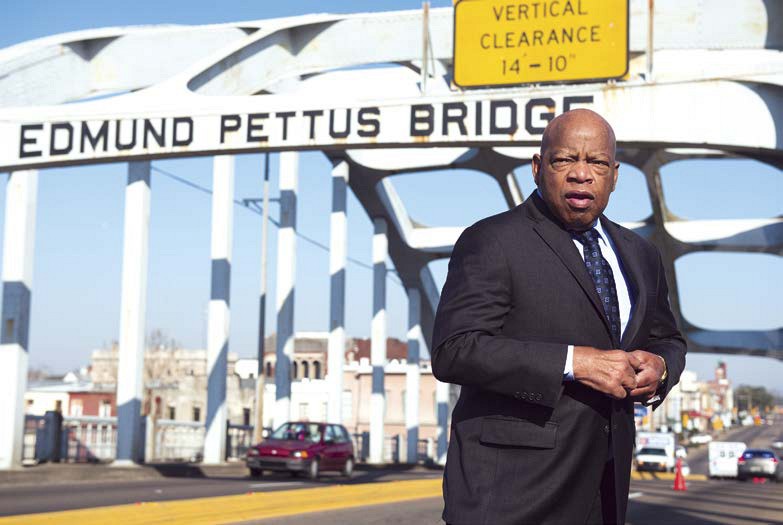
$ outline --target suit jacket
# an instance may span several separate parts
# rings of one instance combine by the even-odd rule
[[[610,445],[615,462],[616,506],[620,524],[625,519],[634,435],[633,403],[629,400],[616,401],[575,381],[562,382],[568,344],[614,349],[610,329],[594,286],[570,234],[564,230],[536,193],[518,207],[481,221],[465,230],[454,248],[434,324],[432,366],[437,379],[463,386],[452,416],[451,436],[444,475],[444,520],[452,524],[584,523],[596,498]],[[686,346],[670,309],[667,284],[660,256],[653,244],[602,216],[602,227],[612,239],[626,277],[633,304],[631,317],[621,340],[622,350],[644,349],[665,358],[669,377],[659,390],[662,398],[677,381],[684,367]]]

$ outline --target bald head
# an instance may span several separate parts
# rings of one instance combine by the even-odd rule
[[[540,153],[533,156],[532,166],[534,179],[548,208],[568,230],[582,231],[591,228],[608,204],[609,196],[615,187],[618,173],[618,165],[615,160],[616,144],[614,132],[608,122],[595,112],[585,109],[577,109],[565,113],[552,120],[544,131]]]
[[[612,144],[612,158],[614,158],[616,151],[616,141],[614,132],[610,124],[599,114],[589,109],[580,108],[568,111],[554,118],[547,126],[543,134],[540,149],[542,155],[555,138],[555,141],[564,130],[575,126],[592,128],[606,134],[606,140]]]

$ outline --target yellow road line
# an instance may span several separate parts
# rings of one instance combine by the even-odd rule
[[[322,511],[436,497],[441,497],[441,479],[426,479],[333,486],[310,489],[291,490],[271,492],[255,492],[251,494],[215,497],[124,505],[25,515],[0,518],[0,525],[15,524],[44,524],[77,523],[81,525],[121,523],[126,524],[207,524],[228,523]]]

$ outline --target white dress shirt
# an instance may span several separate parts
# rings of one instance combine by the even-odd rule
[[[599,220],[597,220],[593,226],[599,234],[599,243],[602,255],[610,266],[614,277],[618,300],[621,325],[621,338],[630,319],[632,306],[626,278],[616,254],[614,243],[610,237],[605,233]],[[569,381],[574,380],[573,369],[573,357],[574,345],[569,345],[564,371],[564,380]],[[583,245],[575,239],[573,241],[581,257],[584,261],[584,256]]]

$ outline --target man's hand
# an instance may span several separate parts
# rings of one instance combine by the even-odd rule
[[[606,394],[616,399],[622,399],[639,387],[637,371],[642,365],[635,353],[629,353],[622,350],[600,350],[592,347],[582,346],[574,346],[573,361],[574,379],[593,389]],[[647,380],[649,373],[643,377]]]
[[[634,400],[643,402],[648,400],[654,395],[658,388],[665,369],[664,361],[658,355],[642,350],[636,350],[628,354],[633,356],[639,361],[640,365],[636,369],[636,375],[637,385],[629,394]]]

